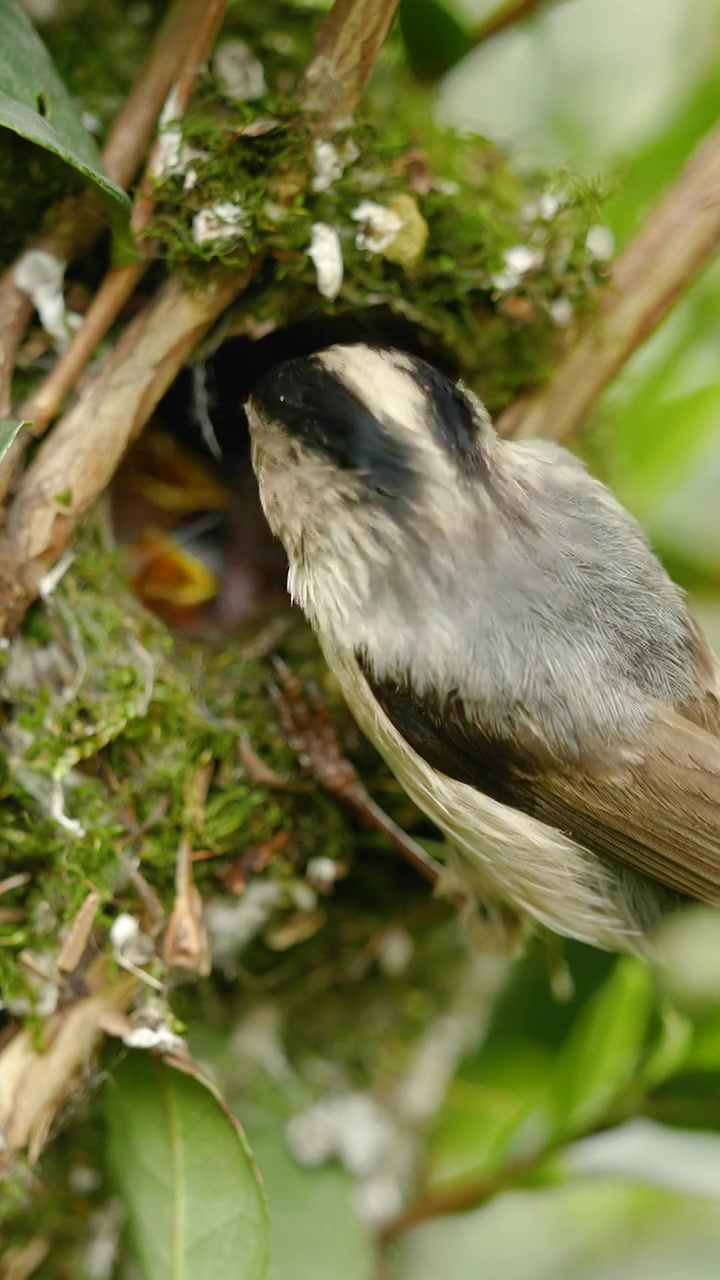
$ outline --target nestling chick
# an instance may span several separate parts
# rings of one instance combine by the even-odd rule
[[[248,404],[255,465],[266,519],[289,553],[289,590],[318,633],[324,652],[363,731],[374,741],[401,784],[457,850],[461,880],[501,924],[513,915],[603,948],[645,951],[658,918],[685,898],[720,901],[720,685],[716,660],[636,522],[572,454],[548,442],[510,442],[498,438],[481,403],[421,360],[397,350],[342,345],[281,365],[263,378]]]

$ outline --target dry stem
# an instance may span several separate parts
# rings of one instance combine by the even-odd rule
[[[129,186],[143,161],[157,118],[181,64],[188,54],[188,42],[198,25],[198,0],[175,0],[157,34],[147,61],[114,123],[102,153],[107,174],[121,187]]]
[[[552,0],[510,0],[491,12],[479,24],[472,34],[472,44],[477,45],[533,15],[537,10],[550,7]]]
[[[135,262],[109,270],[85,317],[82,325],[48,375],[19,411],[21,417],[33,423],[32,432],[19,434],[0,465],[0,498],[4,497],[16,477],[32,437],[41,436],[60,409],[65,398],[72,389],[104,336],[137,286],[148,265],[141,257]],[[176,71],[181,54],[178,78],[173,90],[174,112],[178,118],[187,107],[198,73],[221,24],[227,0],[212,0],[201,8],[184,0],[176,14],[175,29],[169,33],[176,38],[171,60],[165,48],[161,71],[169,64]],[[120,115],[105,153],[106,163],[109,149],[112,164],[129,180],[134,175],[134,168],[129,173],[129,157],[123,146],[128,144],[128,130],[138,110],[129,110],[139,87],[146,89],[152,67],[149,63]],[[161,145],[158,139],[152,150],[132,212],[132,231],[140,236],[149,225],[154,209],[151,174]]]
[[[610,285],[595,322],[556,371],[549,385],[533,396],[510,407],[497,424],[501,433],[518,437],[548,437],[565,441],[582,426],[602,392],[639,346],[652,333],[720,246],[720,127],[715,128],[699,146],[678,178],[658,201],[639,233],[617,260]]]
[[[111,128],[102,156],[108,177],[124,188],[132,181],[145,154],[157,117],[177,71],[187,43],[187,32],[196,21],[197,0],[176,0],[158,31],[146,64]],[[61,199],[52,211],[53,230],[36,237],[27,248],[49,252],[64,261],[70,261],[88,251],[107,222],[107,208],[95,191],[89,188],[78,195]],[[14,283],[15,262],[0,276],[0,418],[11,411],[11,380],[17,352],[33,310],[31,300]],[[15,455],[19,457],[24,447],[21,436],[16,439]],[[0,496],[6,491],[0,476]]]
[[[396,12],[398,0],[335,0],[334,6],[318,28],[313,55],[304,75],[301,87],[301,106],[311,119],[311,129],[319,136],[328,137],[349,124],[362,96]]]
[[[451,1187],[437,1189],[409,1204],[395,1217],[389,1220],[380,1231],[380,1239],[387,1244],[423,1222],[442,1216],[464,1212],[480,1207],[518,1179],[540,1167],[552,1153],[552,1149],[544,1149],[539,1152],[512,1161],[497,1171]]]

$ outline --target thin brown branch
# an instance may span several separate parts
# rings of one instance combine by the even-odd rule
[[[604,390],[634,352],[648,338],[720,247],[720,127],[716,127],[696,150],[678,178],[658,201],[642,228],[616,262],[609,287],[595,321],[554,374],[550,384],[535,395],[511,407],[498,422],[501,433],[521,437],[548,437],[565,441],[582,426]]]
[[[19,434],[0,464],[0,498],[5,496],[17,475],[32,438],[42,436],[126,302],[132,294],[147,268],[148,262],[140,258],[135,262],[110,269],[85,316],[81,327],[42,383],[18,411],[21,417],[33,423],[32,431]],[[177,13],[175,40],[185,40],[185,48],[180,62],[177,80],[171,92],[173,118],[179,118],[187,107],[198,74],[221,24],[227,0],[212,0],[204,7],[190,6],[192,13]],[[133,209],[131,223],[134,234],[139,236],[148,228],[154,209],[152,186],[153,168],[160,153],[161,139],[157,139],[151,152]],[[137,110],[123,110],[120,138],[127,138],[127,122],[137,117]],[[119,145],[113,146],[114,164],[120,168],[129,158]],[[178,46],[173,51],[172,66],[178,70]],[[140,80],[147,80],[147,73]]]
[[[480,1207],[522,1177],[538,1169],[552,1154],[552,1149],[544,1149],[538,1152],[513,1160],[494,1173],[481,1175],[477,1178],[445,1188],[440,1188],[412,1202],[386,1223],[381,1230],[380,1237],[383,1243],[389,1243],[424,1222],[438,1217],[461,1213]]]
[[[369,795],[351,762],[345,754],[319,689],[311,684],[305,690],[292,670],[276,656],[274,664],[280,685],[271,687],[271,696],[280,716],[289,744],[316,781],[367,829],[382,833],[398,853],[434,888],[442,878],[442,867],[414,840],[403,831]]]
[[[177,71],[187,44],[187,29],[196,24],[197,0],[175,0],[157,34],[145,66],[112,126],[102,154],[107,176],[124,188],[132,181],[144,157],[157,118]],[[34,238],[27,249],[44,250],[67,262],[87,252],[106,224],[108,209],[93,189],[88,188],[78,195],[63,198],[50,213],[51,230]],[[12,374],[18,349],[33,311],[31,300],[14,282],[15,262],[0,276],[0,417],[10,413]]]
[[[179,67],[178,77],[169,95],[166,105],[172,120],[179,120],[187,108],[198,76],[222,23],[228,0],[206,0],[203,5],[195,5],[195,22],[186,30],[186,45]],[[158,138],[153,146],[133,209],[132,220],[132,229],[135,235],[140,235],[147,229],[154,211],[153,178],[162,144],[162,138]]]
[[[157,34],[149,57],[114,123],[102,153],[106,170],[109,176],[122,187],[128,187],[134,178],[143,160],[159,114],[172,84],[178,75],[180,65],[188,59],[189,42],[198,26],[198,0],[175,0]]]
[[[391,845],[426,882],[435,887],[441,882],[443,867],[401,828],[397,825],[373,799],[359,780],[354,784],[338,790],[334,793],[341,802],[367,830],[376,831],[384,835]]]
[[[124,332],[96,379],[86,386],[40,449],[22,478],[8,517],[6,544],[0,571],[0,624],[13,630],[37,592],[41,577],[70,544],[77,523],[104,490],[128,447],[137,437],[158,402],[200,340],[223,311],[244,288],[252,272],[250,267],[241,271],[225,272],[203,288],[187,289],[179,279],[171,278]]]
[[[72,342],[37,389],[20,407],[19,416],[34,423],[30,432],[26,433],[23,449],[17,451],[16,463],[26,450],[29,438],[41,436],[57,413],[63,401],[74,385],[105,334],[134,290],[147,264],[139,261],[109,271],[88,309],[81,327],[73,337]],[[0,462],[0,488],[5,467]]]
[[[554,0],[506,0],[484,18],[471,34],[471,44],[475,46],[489,39],[510,27],[532,16],[537,10],[550,8]]]
[[[334,6],[318,28],[313,55],[304,75],[301,87],[301,106],[310,119],[311,128],[318,136],[329,137],[349,124],[360,101],[395,15],[399,0],[335,0]]]
[[[4,276],[0,281],[0,419],[10,416],[12,404],[12,377],[17,351],[33,307],[26,294],[19,290],[10,276]]]

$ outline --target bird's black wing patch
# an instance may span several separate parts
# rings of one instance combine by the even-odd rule
[[[612,861],[677,894],[720,903],[720,740],[671,711],[647,731],[637,762],[629,763],[619,754],[615,766],[601,760],[563,770],[525,738],[516,742],[490,735],[467,715],[459,699],[451,697],[441,705],[420,697],[409,685],[375,678],[358,655],[358,661],[382,709],[403,738],[428,764],[446,775],[559,830],[602,859]]]
[[[428,697],[420,697],[409,684],[389,679],[380,680],[373,675],[360,655],[355,656],[380,705],[394,726],[413,749],[434,768],[457,780],[476,787],[499,801],[519,807],[522,788],[520,772],[521,754],[501,740],[485,734],[479,725],[469,721],[459,699],[451,695],[441,703]]]

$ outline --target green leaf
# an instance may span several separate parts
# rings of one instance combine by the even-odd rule
[[[215,1091],[198,1076],[147,1053],[133,1051],[118,1070],[106,1092],[109,1123],[109,1159],[128,1209],[131,1228],[144,1280],[207,1280],[211,1277],[230,1277],[234,1280],[266,1280],[269,1263],[269,1224],[264,1192],[249,1148],[240,1128]]]
[[[422,79],[434,80],[439,78],[465,56],[472,46],[469,35],[454,15],[437,0],[401,0],[399,11],[400,28],[410,64],[415,75]]]
[[[266,1115],[252,1134],[253,1146],[262,1167],[271,1209],[272,1237],[272,1280],[367,1280],[373,1273],[373,1243],[370,1231],[359,1218],[352,1205],[353,1180],[345,1170],[334,1164],[319,1168],[302,1167],[291,1157],[284,1140],[284,1125]]]
[[[100,156],[92,139],[84,127],[78,110],[56,71],[48,52],[25,13],[11,0],[0,0],[0,126],[9,129],[43,148],[56,154],[94,183],[101,191],[123,206],[129,206],[128,197],[104,172]]]
[[[528,1039],[509,1036],[490,1053],[479,1054],[479,1076],[470,1079],[463,1071],[451,1082],[443,1105],[433,1125],[428,1146],[426,1171],[429,1187],[489,1172],[501,1166],[518,1135],[529,1128],[534,1131],[534,1114],[546,1095],[548,1078],[554,1064],[550,1050]],[[472,1059],[464,1068],[472,1067]]]
[[[556,1138],[565,1138],[586,1131],[608,1116],[611,1108],[633,1080],[643,1055],[653,1003],[653,984],[648,970],[631,957],[619,960],[612,974],[581,1013],[557,1059],[553,1082],[551,1107],[554,1117],[554,1130]]]
[[[12,420],[0,419],[0,462],[10,448],[19,432],[22,428],[31,426],[33,424],[26,420]]]
[[[680,1072],[684,1067],[688,1059],[692,1048],[694,1027],[690,1019],[669,1003],[659,1010],[660,1025],[655,1041],[642,1068],[642,1080],[648,1090],[653,1089]]]

